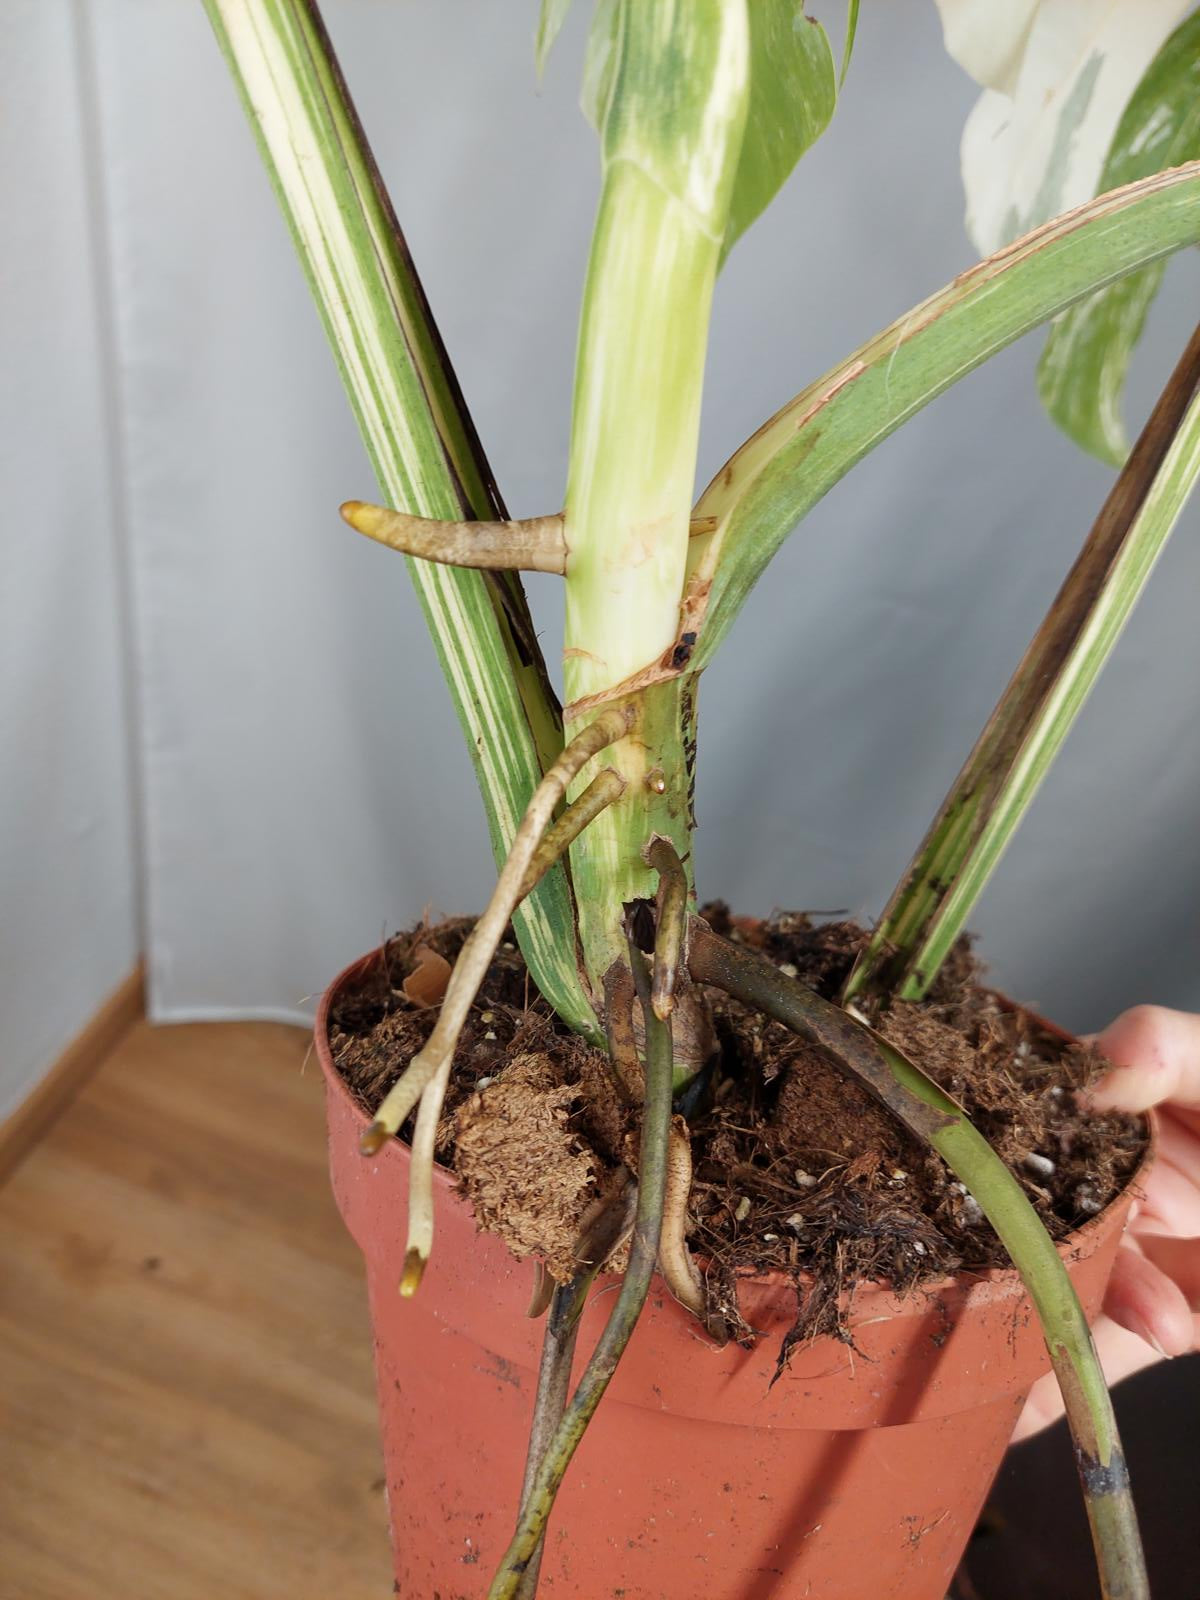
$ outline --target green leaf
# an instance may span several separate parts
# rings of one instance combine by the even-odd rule
[[[889,901],[872,938],[847,982],[846,998],[866,990],[916,1000],[928,991],[1086,700],[1200,474],[1200,332],[1196,331],[1095,523],[1081,553],[940,810],[917,855]]]
[[[620,0],[615,28],[615,62],[599,74],[606,88],[599,125],[604,169],[623,161],[638,170],[689,211],[696,224],[719,239],[723,236],[747,117],[748,31],[744,0]]]
[[[805,15],[802,0],[754,0],[749,6],[751,62],[749,107],[724,240],[723,256],[770,203],[803,155],[826,130],[836,107],[838,91],[837,70],[828,37],[821,24]],[[847,62],[852,42],[856,5],[852,5],[846,50]]]
[[[1129,446],[1119,410],[1129,364],[1163,275],[1163,264],[1156,263],[1111,285],[1068,311],[1051,331],[1038,368],[1038,391],[1053,420],[1084,449],[1117,466],[1125,459]],[[1165,43],[1133,93],[1110,144],[1098,188],[1105,192],[1200,156],[1200,15],[1199,11],[1184,21]]]
[[[384,498],[397,509],[438,520],[505,515],[444,349],[331,48],[313,5],[304,0],[206,0],[206,8],[243,100],[329,338]],[[494,852],[503,860],[543,768],[562,748],[561,724],[519,582],[512,575],[468,571],[410,559],[409,567],[460,720],[483,796]],[[573,906],[566,874],[559,867],[549,872],[513,920],[537,986],[564,1019],[595,1039],[600,1035],[577,971]]]
[[[619,44],[620,14],[620,0],[597,0],[590,27],[585,59],[580,103],[587,119],[598,134],[604,125],[615,76]]]
[[[695,517],[714,519],[712,532],[691,539],[683,625],[699,635],[689,669],[707,666],[765,567],[794,526],[867,453],[922,407],[1012,341],[1105,285],[1200,240],[1200,162],[1195,162],[1094,200],[984,260],[891,325],[777,413],[720,470],[695,506]]]
[[[847,16],[847,20],[842,59],[838,80],[839,93],[845,82],[851,61],[856,38],[859,15],[859,0],[849,0]]]
[[[542,0],[535,40],[535,57],[536,71],[539,78],[543,75],[548,58],[569,11],[573,0]]]

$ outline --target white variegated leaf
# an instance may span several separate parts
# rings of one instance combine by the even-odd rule
[[[937,0],[950,52],[986,88],[963,129],[962,154],[968,232],[981,253],[991,252],[1043,222],[1094,195],[1110,140],[1128,100],[1154,55],[1194,0],[1035,0],[1003,5],[985,0]]]
[[[1022,56],[1041,0],[1013,0],[999,7],[994,0],[938,0],[946,51],[973,78],[984,87],[1011,94],[1015,88]]]

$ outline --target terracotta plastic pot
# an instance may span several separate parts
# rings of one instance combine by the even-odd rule
[[[959,1276],[899,1300],[883,1286],[862,1286],[852,1304],[855,1351],[830,1338],[796,1351],[787,1372],[771,1386],[779,1342],[794,1318],[794,1293],[778,1279],[748,1281],[742,1297],[743,1315],[763,1336],[753,1348],[716,1350],[659,1283],[561,1490],[547,1540],[540,1593],[582,1600],[794,1600],[942,1600],[1030,1387],[1049,1366],[1035,1316],[1015,1272]],[[410,1600],[482,1600],[514,1526],[543,1325],[526,1317],[533,1272],[494,1237],[479,1235],[449,1172],[436,1172],[437,1234],[432,1260],[416,1298],[399,1299],[407,1204],[408,1149],[394,1140],[373,1160],[357,1154],[364,1119],[332,1065],[325,1031],[330,999],[377,954],[347,968],[323,999],[316,1023],[316,1046],[326,1079],[332,1180],[342,1217],[366,1258],[398,1593]],[[1062,1251],[1089,1317],[1098,1310],[1131,1200],[1130,1191],[1064,1243]],[[612,1304],[612,1281],[594,1290],[581,1327],[576,1377]]]

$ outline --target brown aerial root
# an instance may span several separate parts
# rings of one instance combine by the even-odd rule
[[[702,1322],[706,1320],[705,1295],[703,1281],[686,1244],[688,1202],[692,1179],[691,1144],[686,1122],[677,1114],[672,1120],[667,1153],[667,1175],[659,1253],[659,1268],[673,1296]]]
[[[497,521],[436,520],[408,514],[370,503],[350,499],[341,505],[340,514],[350,527],[376,542],[404,554],[440,564],[472,569],[537,571],[560,576],[565,575],[569,556],[563,512],[517,520]],[[706,536],[715,529],[717,518],[705,516],[693,520],[690,537]]]
[[[408,1242],[401,1291],[405,1296],[415,1293],[432,1248],[433,1224],[432,1182],[437,1131],[458,1037],[515,907],[535,883],[530,871],[536,859],[543,872],[552,862],[538,852],[568,785],[594,756],[630,732],[636,721],[635,707],[611,707],[565,747],[533,794],[486,910],[468,934],[448,983],[438,1019],[427,1041],[383,1101],[359,1143],[363,1155],[376,1155],[388,1137],[395,1134],[420,1102],[412,1142]],[[576,814],[579,832],[597,811],[589,804]],[[558,834],[560,849],[566,849],[568,829]]]
[[[567,552],[562,513],[515,521],[480,522],[470,521],[442,521],[414,516],[352,499],[339,507],[343,519],[358,532],[401,553],[447,565],[490,570],[512,569],[544,572],[561,576],[565,573]]]

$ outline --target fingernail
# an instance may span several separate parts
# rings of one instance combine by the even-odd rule
[[[1173,1359],[1171,1355],[1163,1346],[1158,1338],[1143,1319],[1135,1315],[1128,1315],[1125,1320],[1125,1327],[1152,1347],[1161,1358],[1168,1360]]]

